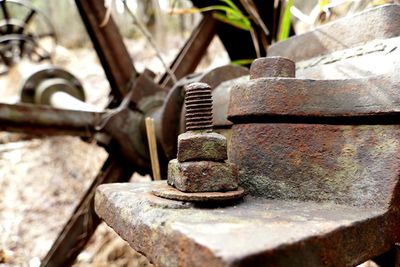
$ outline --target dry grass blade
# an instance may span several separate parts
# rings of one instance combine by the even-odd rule
[[[270,32],[260,16],[256,6],[252,0],[240,0],[240,1],[256,25],[260,26],[260,27],[266,36],[270,36]]]
[[[130,9],[125,0],[123,0],[124,5],[128,13],[131,17],[133,19],[133,23],[137,26],[140,31],[144,36],[151,46],[152,46],[156,53],[157,58],[158,58],[165,69],[167,73],[171,78],[174,83],[176,83],[177,79],[174,73],[173,72],[167,65],[163,59],[161,55],[161,51],[158,48],[151,34],[136,16]]]
[[[112,8],[114,0],[105,0],[104,3],[104,4],[106,8],[106,13],[103,20],[100,24],[100,27],[104,27],[108,22],[111,16],[112,10]]]
[[[255,49],[256,55],[257,58],[261,57],[260,49],[258,40],[257,35],[253,27],[251,27],[250,30],[250,32],[253,44]]]

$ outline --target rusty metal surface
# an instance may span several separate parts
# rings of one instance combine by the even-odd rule
[[[58,109],[46,106],[40,106],[28,104],[4,104],[0,103],[0,129],[2,130],[20,132],[43,135],[75,135],[85,137],[92,137],[96,131],[96,127],[101,121],[104,113],[100,112],[91,112],[67,110]]]
[[[325,25],[317,29],[307,33],[289,38],[290,40],[270,46],[268,53],[269,56],[281,56],[286,57],[296,62],[322,55],[328,54],[332,52],[349,48],[377,39],[386,39],[396,37],[400,35],[400,6],[396,5],[387,5],[371,9],[352,16],[347,17]]]
[[[152,193],[156,196],[163,198],[174,200],[184,201],[191,202],[205,202],[203,203],[221,202],[230,203],[227,201],[231,201],[241,199],[244,195],[244,189],[240,188],[233,190],[225,192],[183,192],[170,186],[165,182],[162,184],[158,184],[153,187]]]
[[[387,39],[383,39],[374,40],[358,46],[350,47],[321,56],[314,57],[310,59],[296,62],[296,75],[298,78],[321,79],[338,79],[361,78],[372,76],[385,74],[391,71],[398,60],[400,56],[400,38],[398,37]],[[398,21],[397,27],[400,27],[400,21]]]
[[[206,160],[210,160],[220,162],[227,160],[227,142],[226,138],[222,135],[212,132],[205,133],[191,132],[186,132],[178,136],[178,146],[177,159],[181,162],[191,161]]]
[[[94,199],[95,191],[98,185],[106,183],[121,182],[127,182],[133,173],[133,169],[131,165],[115,156],[107,159],[98,175],[93,182],[76,208],[72,216],[65,226],[50,250],[41,263],[41,266],[51,267],[70,266],[73,264],[76,258],[87,243],[101,221],[94,211]]]
[[[206,52],[208,47],[215,35],[218,27],[219,22],[215,19],[213,17],[211,13],[205,13],[202,20],[193,32],[185,44],[172,63],[170,67],[175,76],[178,80],[194,72],[201,60],[203,56]],[[170,76],[166,73],[160,78],[159,84],[165,87],[170,87],[173,85],[173,81]]]
[[[400,82],[396,74],[359,79],[333,80],[317,80],[282,78],[277,79],[271,78],[264,78],[252,80],[246,83],[242,83],[237,85],[232,88],[229,110],[229,119],[235,121],[235,118],[254,116],[255,117],[278,116],[303,116],[326,117],[340,116],[344,117],[353,116],[377,116],[397,114],[400,110],[400,95],[398,94]],[[394,68],[392,73],[396,73],[397,68]]]
[[[296,67],[294,62],[289,59],[283,57],[275,56],[276,57],[259,58],[255,59],[251,65],[250,74],[250,79],[254,79],[266,77],[287,77],[291,78],[295,76]]]
[[[105,26],[100,26],[106,15],[106,9],[102,1],[94,0],[75,0],[76,4],[99,58],[112,89],[112,95],[118,99],[116,100],[121,100],[128,92],[137,75],[137,73],[133,65],[132,60],[123,42],[123,40],[115,23],[111,17]]]
[[[168,163],[168,184],[183,192],[224,192],[234,190],[236,190],[238,186],[238,170],[234,164],[226,162],[215,162],[207,160],[199,161],[180,162],[175,158]]]
[[[400,125],[342,125],[269,123],[235,124],[232,129],[232,142],[235,148],[230,151],[229,158],[239,166],[241,185],[252,195],[283,199],[297,199],[307,201],[331,201],[337,203],[359,206],[389,206],[399,195],[393,193],[399,181],[400,165],[398,159],[400,151]],[[260,161],[263,164],[253,164]]]
[[[96,213],[136,250],[144,254],[157,266],[303,266],[354,266],[389,249],[392,243],[400,237],[395,225],[398,214],[388,213],[383,209],[378,208],[374,209],[338,205],[331,202],[322,203],[290,201],[248,197],[231,207],[206,207],[159,198],[155,198],[149,193],[160,183],[147,183],[145,184],[121,184],[103,185],[98,188],[95,199]]]

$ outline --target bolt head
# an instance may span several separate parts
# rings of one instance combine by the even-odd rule
[[[222,192],[236,190],[238,187],[238,170],[234,164],[223,162],[202,161],[180,162],[176,159],[169,161],[168,170],[168,184],[183,192]]]
[[[295,64],[292,60],[282,57],[265,57],[263,58],[259,58],[254,61],[253,62],[250,69],[250,79],[265,78],[280,77],[295,78]]]
[[[227,158],[227,142],[226,138],[222,135],[217,133],[209,132],[194,132],[190,131],[179,135],[178,140],[178,149],[177,158],[179,162],[196,161],[204,160],[211,161],[225,161]]]

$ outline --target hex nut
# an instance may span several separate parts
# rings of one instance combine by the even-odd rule
[[[227,142],[226,138],[222,135],[217,133],[209,132],[194,132],[190,131],[179,135],[178,140],[178,147],[177,158],[179,162],[196,161],[206,160],[209,161],[225,161],[227,158]]]
[[[238,187],[238,170],[234,164],[223,162],[202,161],[184,162],[180,162],[176,159],[174,159],[169,162],[168,169],[168,184],[183,192],[222,192],[236,190]]]

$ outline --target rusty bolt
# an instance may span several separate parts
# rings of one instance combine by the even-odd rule
[[[265,57],[263,58],[259,58],[254,61],[251,66],[250,71],[250,79],[264,78],[275,77],[280,77],[295,78],[295,63],[289,59],[282,57]]]
[[[183,192],[201,192],[224,191],[235,190],[238,186],[238,173],[236,167],[232,164],[225,162],[227,159],[227,143],[226,138],[222,135],[212,132],[212,96],[210,86],[204,83],[192,83],[185,88],[186,126],[187,131],[178,137],[178,150],[177,159],[170,161],[168,168],[168,183]]]

